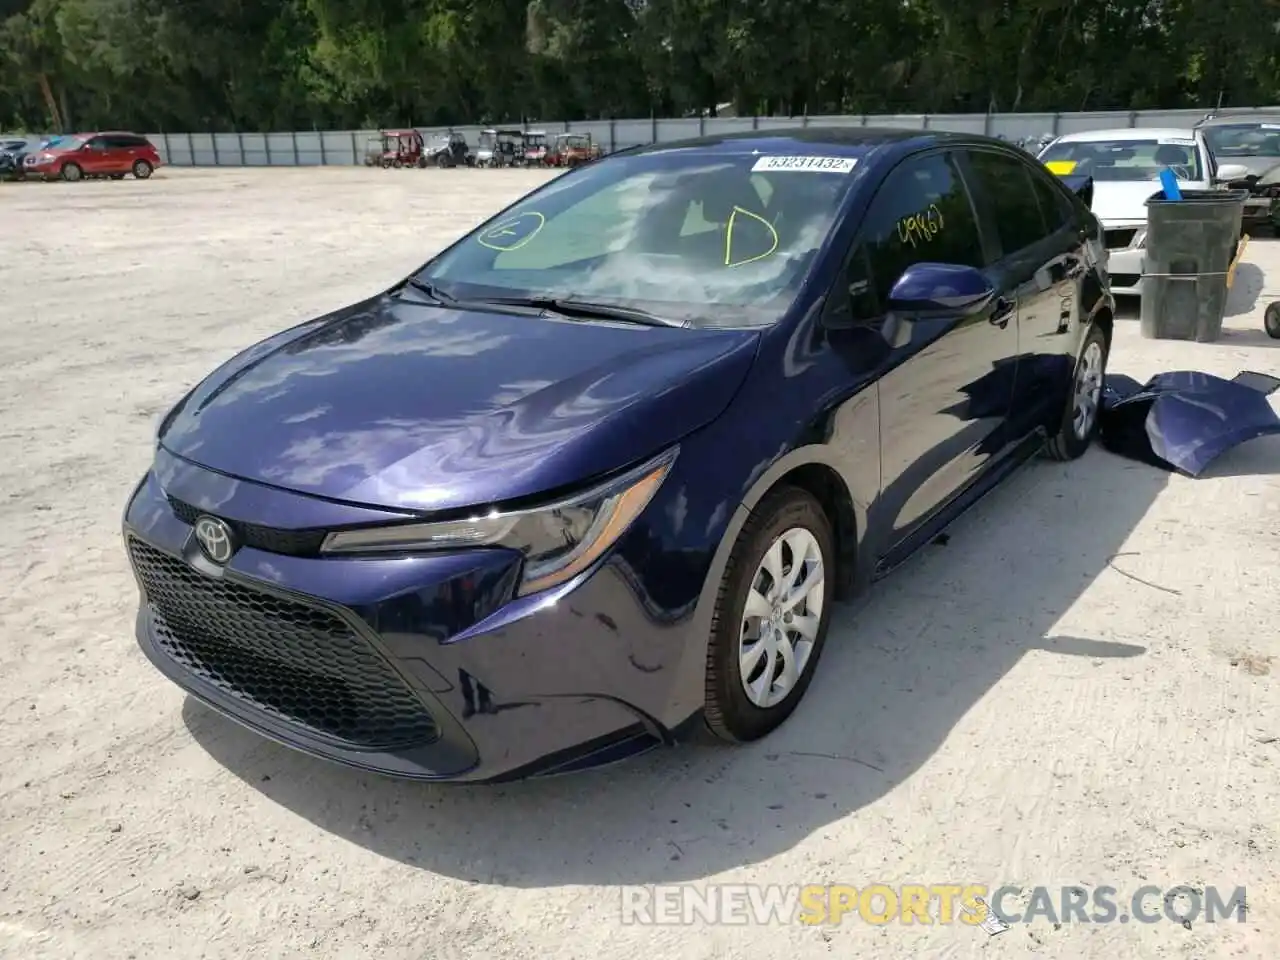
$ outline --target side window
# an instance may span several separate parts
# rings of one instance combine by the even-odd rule
[[[102,136],[97,136],[88,140],[86,144],[86,149],[90,150],[99,151],[107,149],[108,145],[106,138]]]
[[[861,321],[875,319],[883,314],[871,274],[866,246],[859,242],[847,263],[842,276],[830,293],[823,317],[839,323],[855,320]]]
[[[1056,232],[1074,218],[1076,213],[1070,200],[1059,186],[1051,181],[1048,176],[1037,171],[1030,172],[1034,191],[1039,202],[1042,215],[1050,233]]]
[[[909,158],[892,171],[873,199],[860,233],[871,281],[872,299],[862,302],[884,305],[891,289],[906,268],[916,263],[928,261],[982,267],[984,260],[979,230],[968,194],[951,155],[936,153],[921,157]]]
[[[975,150],[970,153],[970,164],[977,181],[977,191],[981,194],[983,206],[990,211],[996,225],[1003,255],[1010,255],[1030,247],[1048,235],[1050,231],[1042,215],[1034,189],[1029,168],[1017,158],[989,151]]]

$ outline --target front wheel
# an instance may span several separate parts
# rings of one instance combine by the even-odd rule
[[[1106,334],[1095,324],[1091,324],[1075,363],[1068,397],[1057,432],[1049,439],[1045,451],[1052,460],[1066,461],[1076,459],[1085,453],[1096,434],[1108,353]]]
[[[752,742],[772,732],[791,715],[811,682],[828,630],[833,596],[826,575],[834,569],[835,551],[831,522],[814,496],[796,487],[781,487],[768,494],[751,515],[732,552],[717,599],[707,657],[705,720],[711,732],[727,742]]]
[[[61,167],[60,174],[61,178],[65,181],[74,182],[82,180],[84,176],[84,172],[78,164],[72,163],[66,163]]]

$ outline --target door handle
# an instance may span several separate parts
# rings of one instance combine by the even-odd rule
[[[1015,301],[1005,297],[998,297],[995,302],[993,311],[989,319],[990,324],[1002,329],[1008,326],[1009,322],[1013,315],[1015,307]]]

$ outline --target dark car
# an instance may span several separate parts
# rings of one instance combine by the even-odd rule
[[[22,167],[23,158],[33,145],[32,141],[22,138],[6,138],[0,137],[0,180],[21,179],[23,175]]]
[[[1280,114],[1218,115],[1208,118],[1199,124],[1218,166],[1218,179],[1226,185],[1248,189],[1250,194],[1246,201],[1243,219],[1245,228],[1269,227],[1273,229],[1280,228]]]
[[[794,711],[816,670],[834,605],[903,561],[1014,467],[1040,450],[1064,460],[1081,456],[1093,438],[1114,310],[1100,263],[1100,225],[1070,188],[1018,149],[984,137],[910,131],[815,129],[691,140],[630,150],[560,176],[482,224],[391,290],[276,335],[224,363],[162,418],[152,466],[128,499],[123,537],[141,592],[136,635],[154,665],[197,698],[290,747],[373,771],[430,780],[492,780],[580,769],[683,738],[699,725],[734,743],[764,737]]]
[[[123,179],[128,173],[140,180],[146,179],[163,163],[157,149],[144,136],[123,132],[104,132],[71,135],[57,138],[36,151],[26,154],[22,171],[27,176],[77,181],[87,178]]]

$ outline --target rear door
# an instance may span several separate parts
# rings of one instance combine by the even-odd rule
[[[110,134],[103,137],[106,143],[105,160],[105,172],[113,174],[127,173],[131,168],[137,147],[134,138],[118,134]]]
[[[987,266],[1016,299],[1019,361],[1013,391],[1010,427],[1014,439],[1050,422],[1062,409],[1065,398],[1062,393],[1069,381],[1072,344],[1080,298],[1077,288],[1086,267],[1080,249],[1082,242],[1069,217],[1070,201],[1060,193],[1063,188],[1035,163],[996,148],[974,147],[968,151],[966,168],[990,232],[998,243]]]

